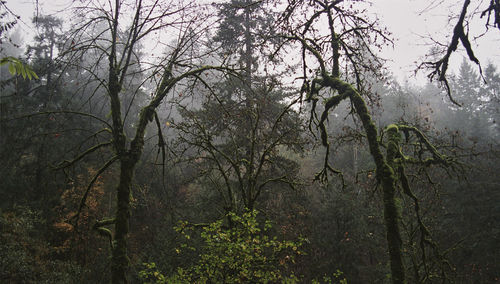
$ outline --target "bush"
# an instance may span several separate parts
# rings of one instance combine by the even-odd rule
[[[239,216],[233,213],[229,213],[226,219],[222,219],[207,225],[191,225],[186,222],[182,222],[175,228],[188,241],[175,250],[179,254],[189,251],[199,252],[197,261],[191,266],[187,268],[179,267],[174,275],[166,277],[158,271],[154,263],[145,264],[145,269],[138,274],[145,283],[274,283],[293,283],[298,282],[298,278],[288,270],[288,266],[294,262],[296,256],[303,254],[300,248],[304,240],[293,241],[281,240],[268,235],[272,225],[268,221],[261,227],[257,220],[257,211],[250,211]],[[195,248],[192,244],[192,237],[197,227],[203,227],[201,234],[202,244],[200,248]],[[232,226],[228,227],[224,220],[229,220]]]

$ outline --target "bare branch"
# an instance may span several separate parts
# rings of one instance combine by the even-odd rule
[[[101,148],[112,145],[113,141],[109,141],[107,142],[101,143],[94,146],[90,148],[83,152],[73,159],[71,160],[66,160],[62,162],[58,165],[54,167],[54,170],[57,170],[68,167],[74,164],[86,156]]]
[[[114,156],[109,160],[98,170],[89,183],[83,196],[81,199],[79,207],[77,213],[68,219],[70,220],[74,220],[76,228],[78,225],[79,218],[84,206],[86,206],[86,201],[88,197],[88,195],[94,184],[103,172],[117,160],[118,160],[118,156]]]

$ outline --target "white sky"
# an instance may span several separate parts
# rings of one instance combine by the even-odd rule
[[[384,58],[393,59],[389,64],[391,71],[400,79],[413,76],[413,72],[419,63],[423,60],[423,56],[429,51],[431,42],[427,37],[431,36],[440,40],[449,38],[456,22],[455,17],[449,21],[450,13],[459,14],[464,1],[448,0],[435,1],[425,0],[374,0],[375,11],[379,16],[381,22],[385,24],[393,34],[396,40],[394,49],[386,49],[383,54]],[[491,28],[490,32],[483,37],[476,40],[470,37],[476,56],[484,66],[489,62],[500,66],[500,34],[498,29]],[[484,33],[485,29],[484,25],[485,19],[475,18],[479,20],[471,25],[470,35],[478,35]],[[453,54],[451,58],[451,68],[456,70],[463,59],[466,55],[464,51],[459,49],[460,53]],[[422,82],[425,74],[419,72],[418,82]],[[473,2],[469,7],[469,12],[475,7]],[[431,4],[435,2],[441,3],[435,7]],[[445,40],[441,42],[448,44],[450,40]]]
[[[422,58],[430,48],[429,41],[421,38],[431,36],[442,40],[450,35],[456,20],[448,21],[450,11],[456,14],[460,12],[463,1],[449,0],[373,0],[373,10],[378,16],[382,24],[388,27],[396,40],[394,48],[387,48],[383,51],[382,56],[391,60],[388,65],[390,69],[398,79],[403,80],[408,79],[414,83],[425,83],[425,74],[421,72],[418,78],[413,78],[413,72],[416,68],[417,62],[421,62]],[[483,65],[489,61],[500,67],[500,34],[497,29],[493,29],[485,36],[472,43],[477,56]],[[24,40],[29,40],[31,31],[30,18],[35,14],[36,0],[8,0],[7,5],[13,12],[21,16],[21,21],[18,25]],[[51,14],[63,11],[68,7],[68,0],[39,0],[39,14]],[[478,23],[471,25],[471,34],[477,35],[484,31],[484,18]],[[452,69],[456,69],[463,57],[464,53],[452,55]],[[428,6],[435,2],[441,3],[436,6]],[[470,9],[475,8],[472,3]]]

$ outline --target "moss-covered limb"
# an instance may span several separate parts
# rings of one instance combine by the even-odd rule
[[[420,142],[424,144],[427,149],[432,155],[435,161],[438,162],[442,163],[444,165],[449,165],[449,158],[441,154],[421,131],[417,128],[412,126],[402,125],[397,125],[401,131],[414,133]]]
[[[96,228],[110,225],[115,224],[116,220],[115,218],[107,218],[109,219],[105,219],[96,221],[96,222],[93,227]]]
[[[304,49],[309,51],[317,60],[320,67],[320,79],[316,81],[323,87],[328,87],[338,92],[337,98],[332,99],[331,103],[332,107],[336,105],[338,101],[346,98],[350,98],[352,104],[362,123],[368,141],[370,152],[376,164],[376,176],[382,185],[384,193],[384,218],[386,226],[391,268],[392,280],[393,283],[406,283],[405,274],[405,270],[402,258],[401,242],[401,238],[399,226],[400,216],[395,197],[396,187],[396,181],[393,169],[390,167],[382,153],[378,137],[377,129],[371,117],[365,102],[358,90],[348,83],[342,80],[337,76],[332,76],[327,73],[325,62],[322,56],[316,49],[309,45],[307,40],[296,36],[292,36],[287,38],[300,41]],[[322,115],[327,115],[330,109],[325,109]],[[340,59],[334,57],[334,61]]]
[[[387,161],[392,168],[395,169],[396,159],[399,156],[400,152],[401,134],[400,134],[398,126],[394,124],[392,124],[388,126],[387,125],[386,132],[388,136],[387,141],[388,139],[387,148]]]
[[[420,238],[419,245],[421,253],[421,265],[423,266],[425,277],[417,280],[423,283],[430,274],[430,266],[426,249],[427,245],[431,247],[433,252],[441,264],[441,271],[443,279],[447,279],[446,269],[443,265],[448,262],[445,258],[443,254],[441,254],[437,245],[432,239],[429,229],[425,226],[420,213],[420,207],[418,199],[412,190],[407,176],[405,172],[404,164],[409,162],[423,165],[438,164],[448,165],[448,159],[441,155],[423,134],[417,128],[404,125],[393,125],[387,126],[386,133],[388,134],[387,159],[393,169],[397,169],[399,177],[404,194],[411,198],[414,204],[414,209],[417,219],[417,223],[420,234]],[[411,132],[415,133],[419,141],[432,153],[433,157],[424,160],[420,160],[409,157],[405,157],[401,152],[399,145],[401,142],[401,131],[408,137],[406,133]],[[446,268],[452,268],[450,266]]]
[[[324,85],[336,90],[341,97],[349,97],[353,106],[361,121],[368,141],[370,152],[376,165],[376,173],[377,179],[381,182],[383,189],[384,213],[384,217],[386,228],[386,235],[388,244],[390,259],[392,279],[393,283],[406,283],[405,270],[402,255],[402,244],[399,223],[401,219],[395,196],[396,192],[396,179],[393,169],[391,168],[382,152],[378,138],[378,131],[371,117],[365,102],[357,90],[351,85],[338,78],[331,77],[326,72],[322,74]],[[388,154],[395,158],[399,150],[399,140],[393,140],[391,144],[395,144]],[[397,126],[393,125],[388,129],[392,132],[396,132],[397,136],[398,130]]]
[[[466,166],[455,158],[442,154],[438,150],[418,128],[412,126],[402,125],[398,125],[399,130],[403,132],[408,137],[410,133],[414,134],[417,139],[415,146],[420,148],[417,154],[417,157],[407,156],[401,153],[397,159],[397,163],[414,164],[426,167],[433,165],[440,165],[450,177],[455,173],[460,178],[459,174]],[[434,184],[429,175],[425,172],[427,178],[431,184]],[[430,157],[424,157],[425,153],[430,153]]]
[[[391,124],[386,128],[387,138],[387,162],[385,163],[388,171],[382,173],[380,178],[383,185],[384,217],[387,230],[387,237],[391,259],[391,271],[393,274],[393,283],[403,283],[406,281],[405,276],[405,270],[402,255],[402,242],[400,230],[401,213],[397,205],[396,196],[396,180],[394,170],[397,166],[395,160],[400,151],[401,135],[397,126],[398,125]]]
[[[108,218],[110,219],[106,219],[98,221],[94,224],[93,229],[97,231],[100,235],[108,238],[110,243],[110,247],[112,250],[113,246],[113,242],[112,241],[113,239],[111,230],[108,229],[103,226],[106,226],[111,225],[115,223],[115,218]]]
[[[396,190],[396,182],[393,169],[390,167],[381,151],[376,127],[370,115],[365,102],[359,93],[349,84],[342,81],[338,80],[332,80],[332,84],[349,93],[352,102],[361,120],[367,136],[370,152],[375,162],[377,179],[381,182],[383,188],[384,216],[390,258],[392,278],[393,283],[406,283],[404,263],[402,257],[402,244],[400,230],[399,226],[400,216],[395,196]]]
[[[108,229],[103,227],[97,227],[95,228],[94,228],[100,235],[105,237],[108,238],[111,250],[112,248],[113,250],[113,245],[112,234],[111,230]]]

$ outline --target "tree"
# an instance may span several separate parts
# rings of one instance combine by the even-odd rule
[[[227,70],[221,67],[199,66],[193,56],[192,47],[203,35],[204,30],[209,27],[210,21],[205,25],[199,25],[199,21],[206,21],[209,17],[194,11],[201,7],[192,3],[172,3],[165,5],[159,2],[147,3],[140,0],[132,3],[117,0],[102,7],[98,1],[88,2],[86,7],[76,11],[79,19],[69,37],[64,54],[73,62],[85,55],[95,56],[95,65],[81,67],[97,83],[96,90],[101,90],[106,94],[110,120],[93,115],[88,115],[106,126],[94,135],[99,142],[81,153],[71,160],[63,162],[60,167],[71,166],[85,156],[103,148],[112,147],[113,153],[103,165],[99,168],[89,184],[80,204],[76,219],[85,205],[88,194],[98,177],[117,162],[119,169],[119,180],[116,189],[116,212],[114,217],[95,222],[94,229],[110,239],[112,246],[111,275],[112,283],[126,283],[129,264],[127,253],[127,244],[131,205],[131,190],[134,172],[143,151],[147,126],[155,119],[158,121],[156,110],[167,96],[190,77],[200,77],[202,73],[211,70]],[[123,95],[127,79],[136,72],[133,66],[142,66],[134,49],[150,35],[163,29],[177,33],[177,39],[172,42],[173,46],[167,49],[164,61],[154,70],[152,82],[154,86],[151,97],[141,109],[133,124],[135,128],[131,138],[128,138],[124,131],[126,115],[122,112],[128,107],[123,105]],[[108,61],[105,71],[100,69],[104,60]],[[125,38],[120,37],[121,31],[126,26]],[[114,225],[114,233],[105,227],[110,225]],[[127,15],[131,15],[130,21],[126,22]],[[99,33],[90,32],[95,28]]]
[[[182,146],[189,145],[194,155],[190,160],[195,160],[202,173],[219,193],[226,213],[253,210],[257,200],[265,190],[276,184],[282,184],[294,187],[298,170],[298,164],[285,156],[286,151],[300,152],[303,144],[301,118],[293,108],[298,101],[292,97],[293,93],[285,91],[275,75],[270,75],[258,69],[270,69],[272,63],[266,61],[265,54],[256,52],[260,48],[265,49],[263,39],[272,36],[273,31],[270,27],[272,13],[264,13],[264,4],[260,2],[235,0],[222,5],[219,13],[221,20],[215,40],[221,47],[221,56],[231,64],[239,65],[242,71],[239,78],[230,78],[218,83],[199,108],[190,109],[181,105],[182,121],[174,126],[179,132]],[[182,153],[189,153],[185,148]]]
[[[362,14],[352,4],[349,8],[340,1],[312,1],[310,6],[299,0],[288,5],[282,20],[286,23],[291,23],[286,30],[288,40],[299,43],[303,50],[302,58],[304,83],[302,89],[308,102],[312,103],[312,117],[315,121],[320,133],[321,142],[327,151],[323,171],[319,174],[325,178],[329,171],[338,174],[342,174],[330,165],[328,157],[330,145],[325,125],[329,112],[335,109],[344,100],[350,101],[351,111],[360,122],[375,164],[377,181],[381,185],[383,193],[384,218],[391,270],[392,283],[407,283],[402,247],[403,242],[400,229],[401,211],[398,195],[399,190],[413,199],[417,216],[419,218],[419,203],[411,188],[405,170],[405,164],[411,164],[453,166],[453,159],[439,153],[424,134],[415,127],[400,123],[388,125],[382,132],[385,139],[380,137],[365,100],[369,98],[362,71],[375,71],[376,76],[381,63],[372,49],[385,41],[390,41],[386,32],[378,27],[377,22]],[[403,147],[402,133],[408,139],[412,138],[422,153],[415,156],[405,152]],[[437,247],[430,239],[430,233],[423,223],[419,222],[419,228],[422,234],[423,250],[427,244],[435,251]],[[294,20],[302,12],[301,8],[306,10],[313,9],[297,27]],[[317,102],[324,97],[324,109],[319,117],[314,114]],[[317,23],[328,23],[328,29],[324,32],[315,27]],[[340,73],[341,64],[345,65],[346,72]],[[442,259],[440,252],[435,253]],[[427,261],[423,259],[424,267]],[[311,68],[315,71],[308,72]],[[441,263],[447,263],[441,259]]]
[[[485,110],[487,113],[489,122],[493,124],[493,133],[492,135],[493,141],[497,141],[500,134],[500,130],[498,125],[500,120],[500,75],[497,70],[496,66],[490,63],[487,66],[484,71],[484,75],[486,83],[482,88],[481,93],[485,100],[487,100]]]
[[[44,112],[49,107],[55,110],[55,106],[64,104],[65,99],[63,87],[56,89],[52,83],[49,91],[47,75],[44,64],[52,65],[51,73],[55,74],[58,70],[54,68],[55,58],[50,56],[49,47],[41,45],[38,48],[39,53],[33,54],[31,63],[35,67],[34,71],[24,63],[19,60],[15,59],[22,66],[15,69],[17,75],[7,82],[11,83],[3,87],[1,107],[1,114],[2,120],[1,125],[2,131],[5,135],[1,138],[3,143],[1,154],[4,158],[5,166],[2,170],[2,174],[5,174],[6,180],[12,180],[12,184],[8,182],[9,186],[18,183],[18,179],[20,173],[30,177],[23,180],[29,184],[24,197],[34,194],[41,204],[46,204],[48,195],[53,197],[47,185],[56,180],[52,177],[48,179],[49,165],[54,161],[48,158],[54,156],[54,152],[50,151],[48,145],[67,140],[63,137],[57,140],[58,126],[64,125],[63,121],[56,121],[54,117],[43,120],[30,120],[30,118],[18,119],[28,113]],[[40,32],[41,37],[47,36],[46,42],[50,42],[52,46],[51,52],[56,52],[56,45],[61,43],[53,33],[51,38],[46,33]],[[51,23],[54,29],[61,25],[61,21],[53,18]],[[40,43],[41,39],[36,37],[34,44]],[[32,80],[35,75],[37,80]]]

